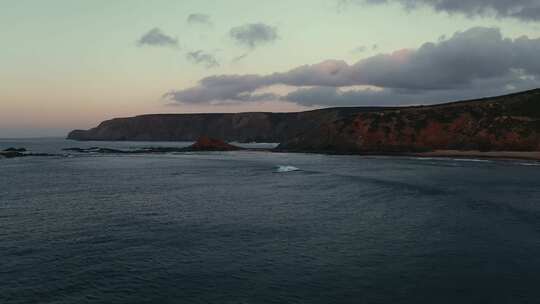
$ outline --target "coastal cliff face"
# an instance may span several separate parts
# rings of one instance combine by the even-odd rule
[[[319,128],[315,129],[282,143],[278,148],[286,150],[342,152],[420,152],[441,149],[455,150],[508,151],[540,151],[540,89],[516,94],[479,100],[452,103],[432,106],[410,107],[365,113],[359,113],[347,118],[321,124]]]
[[[99,126],[88,130],[76,130],[69,133],[68,139],[81,140],[122,140],[145,141],[194,141],[203,136],[229,141],[249,142],[253,141],[262,142],[283,142],[293,138],[299,134],[318,127],[323,123],[327,123],[353,115],[359,112],[374,111],[379,111],[383,108],[333,108],[327,109],[295,113],[270,113],[260,112],[256,113],[190,114],[165,114],[145,115],[128,118],[118,118],[102,122]]]
[[[351,108],[334,108],[295,113],[194,114],[146,115],[129,118],[119,118],[103,122],[98,127],[85,131],[79,130],[73,131],[68,135],[68,139],[85,140],[106,140],[193,141],[202,135],[229,141],[239,141],[280,142],[279,150],[312,151],[345,153],[366,152],[411,152],[441,149],[496,151],[531,151],[540,150],[540,89],[505,96],[430,106],[382,108],[357,107]]]

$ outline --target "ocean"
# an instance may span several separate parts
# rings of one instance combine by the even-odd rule
[[[65,156],[0,159],[0,303],[397,303],[538,303],[540,296],[540,167],[535,162],[467,159],[439,159],[404,157],[349,156],[236,151],[139,155],[70,154]],[[153,146],[184,146],[190,143],[76,142],[59,139],[27,139],[23,140],[0,140],[0,148],[25,147],[34,152],[63,153],[62,148],[95,146],[128,149]]]

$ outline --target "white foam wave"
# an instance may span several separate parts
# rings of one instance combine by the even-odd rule
[[[481,162],[485,163],[492,162],[489,160],[481,159],[477,159],[461,158],[455,158],[451,159],[454,161],[469,162]]]
[[[519,165],[526,166],[540,166],[540,163],[536,162],[531,162],[529,163],[519,163]]]
[[[296,171],[301,170],[298,168],[293,166],[285,165],[281,165],[277,167],[277,172],[282,173]]]
[[[425,161],[434,160],[443,160],[445,159],[430,157],[413,157],[410,159],[419,160],[427,160]]]

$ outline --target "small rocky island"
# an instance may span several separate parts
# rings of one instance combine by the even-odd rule
[[[15,158],[33,156],[57,156],[59,155],[44,153],[32,153],[28,152],[26,148],[17,148],[11,147],[0,151],[0,158]]]
[[[28,151],[24,148],[16,148],[10,147],[12,148],[3,149],[5,150],[0,151],[0,156],[7,158],[10,158],[21,157],[25,156],[25,152]]]
[[[186,150],[193,151],[231,151],[242,150],[242,148],[232,145],[221,140],[212,138],[204,136],[198,139],[195,143],[190,146],[186,148]]]

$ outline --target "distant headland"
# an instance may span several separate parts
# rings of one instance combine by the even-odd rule
[[[277,150],[282,151],[365,154],[376,153],[430,153],[436,157],[436,151],[473,151],[482,152],[513,151],[533,153],[540,151],[540,88],[509,95],[426,106],[394,107],[361,107],[331,108],[295,113],[273,113],[263,112],[215,114],[156,114],[108,120],[89,130],[75,130],[69,133],[67,139],[113,141],[125,140],[136,141],[194,141],[203,136],[220,139],[226,142],[280,142]]]

